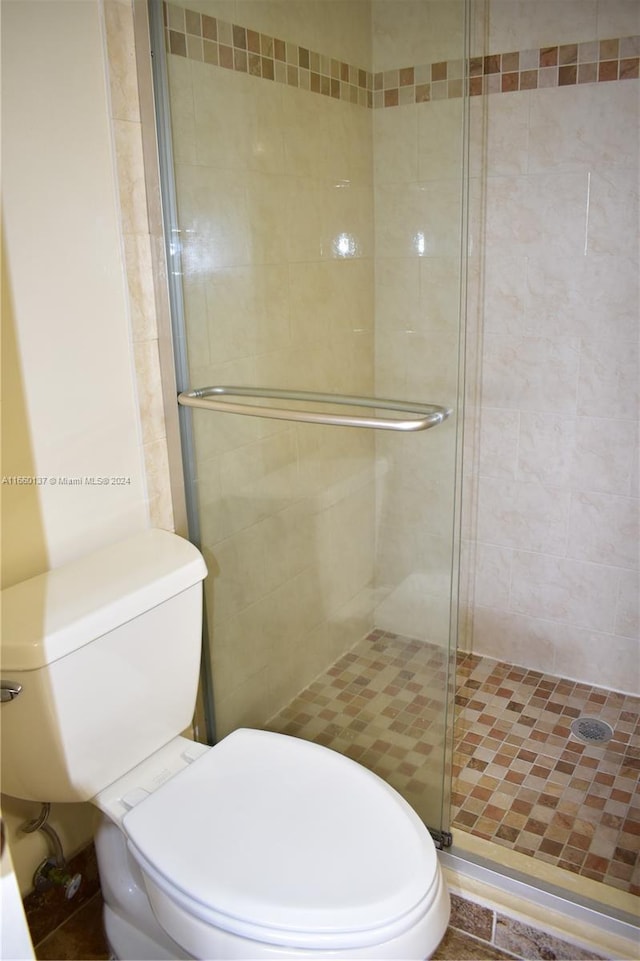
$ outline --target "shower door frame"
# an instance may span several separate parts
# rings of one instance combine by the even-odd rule
[[[193,487],[186,482],[194,463],[193,436],[190,413],[176,402],[178,394],[189,387],[184,322],[184,306],[182,293],[180,248],[171,242],[172,225],[177,223],[172,141],[170,122],[162,0],[133,0],[134,38],[142,133],[147,209],[149,219],[155,304],[158,330],[158,344],[174,531],[201,548],[198,510]],[[193,735],[197,741],[211,745],[217,743],[212,691],[210,645],[205,611],[202,626],[202,650],[199,689],[193,722]]]

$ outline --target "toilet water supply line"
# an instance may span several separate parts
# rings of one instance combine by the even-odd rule
[[[66,899],[72,899],[78,891],[82,881],[82,876],[79,872],[72,876],[68,870],[68,866],[59,837],[51,825],[47,823],[50,811],[50,803],[44,802],[42,806],[39,816],[22,824],[19,829],[24,833],[29,834],[39,830],[47,836],[53,850],[53,855],[41,862],[34,874],[33,881],[35,890],[42,891],[57,885],[63,887]]]

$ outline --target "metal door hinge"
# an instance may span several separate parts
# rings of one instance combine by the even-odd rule
[[[451,832],[428,828],[430,834],[435,843],[437,849],[442,850],[451,846],[453,842],[453,837]]]

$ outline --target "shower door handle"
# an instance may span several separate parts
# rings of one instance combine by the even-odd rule
[[[230,386],[210,386],[178,394],[179,405],[222,412],[305,423],[392,430],[405,432],[420,431],[439,425],[452,413],[451,409],[443,406],[377,398],[316,392]],[[272,406],[223,400],[224,397],[247,398],[305,403],[310,405],[325,404],[367,408],[389,412],[393,411],[410,416],[398,417],[371,416],[358,414],[345,414],[293,409],[289,407]]]

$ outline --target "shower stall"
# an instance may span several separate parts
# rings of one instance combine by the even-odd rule
[[[236,3],[189,1],[153,6],[155,47],[167,50],[159,126],[166,165],[164,180],[177,337],[183,447],[188,468],[190,528],[209,565],[205,589],[208,630],[205,703],[218,738],[242,725],[275,729],[324,742],[372,767],[407,797],[439,839],[448,839],[454,660],[457,605],[463,296],[466,243],[466,98],[462,95],[468,16],[463,0],[402,4],[336,0]]]
[[[637,232],[639,11],[636,4],[417,0],[150,0],[151,28],[167,257],[189,532],[208,562],[200,735],[212,741],[244,725],[316,740],[357,760],[387,780],[412,804],[442,847],[451,841],[470,858],[495,864],[631,918],[640,888],[638,787],[637,492]]]

